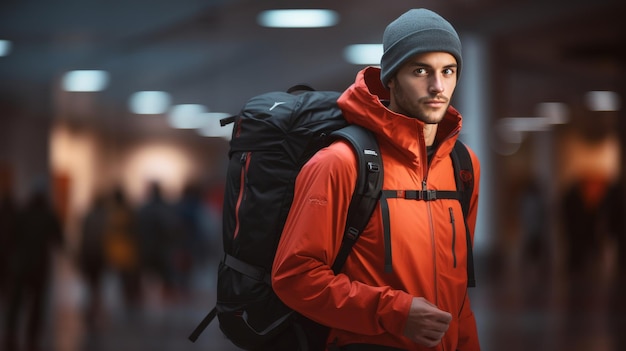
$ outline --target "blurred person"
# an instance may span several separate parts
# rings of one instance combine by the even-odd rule
[[[566,259],[568,273],[571,279],[584,278],[584,274],[593,274],[588,270],[593,270],[600,257],[603,240],[606,236],[608,213],[606,203],[609,180],[605,176],[598,174],[588,174],[580,177],[570,185],[561,198],[562,222],[565,237]]]
[[[388,198],[390,243],[385,244],[382,208],[377,208],[353,249],[341,273],[335,276],[331,267],[342,240],[347,208],[356,181],[355,154],[345,142],[339,141],[320,151],[306,163],[296,180],[294,200],[280,240],[272,271],[272,286],[283,302],[306,317],[331,328],[327,346],[329,350],[451,350],[474,351],[480,349],[475,319],[469,302],[465,236],[466,230],[460,201],[447,199],[412,200],[401,198]],[[450,104],[462,68],[461,43],[453,26],[438,14],[425,9],[414,9],[405,13],[388,25],[383,35],[384,52],[380,68],[368,67],[358,73],[354,84],[337,100],[348,122],[364,126],[375,133],[382,153],[384,176],[383,191],[393,189],[425,191],[429,189],[455,189],[454,172],[449,155],[461,129],[462,117]],[[467,223],[472,237],[476,220],[480,171],[477,156],[470,151],[475,173],[474,189]],[[385,250],[389,245],[392,251],[393,265],[391,272],[385,270]]]
[[[100,195],[95,198],[91,207],[83,219],[82,228],[82,234],[79,246],[78,261],[79,268],[84,278],[88,292],[88,301],[85,310],[85,317],[87,325],[90,330],[94,330],[101,321],[103,311],[102,290],[102,284],[106,268],[106,262],[104,252],[104,244],[107,216],[106,199],[104,195]]]
[[[134,210],[127,200],[123,189],[117,187],[113,190],[111,198],[106,210],[106,218],[104,236],[104,251],[107,267],[115,274],[119,277],[122,289],[122,294],[126,307],[135,307],[139,302],[141,291],[140,268],[140,255],[139,240],[136,225],[136,215]]]
[[[612,257],[607,256],[608,223],[608,216],[607,197],[610,183],[605,175],[592,173],[583,174],[567,188],[561,199],[561,218],[565,243],[565,306],[564,329],[569,330],[579,330],[574,337],[564,338],[562,349],[571,349],[593,338],[602,324],[588,317],[592,315],[609,319],[616,313],[618,305],[611,306],[611,282],[610,271],[606,261]],[[610,328],[623,328],[624,323],[621,321]],[[619,315],[617,319],[623,319],[623,315]],[[623,295],[618,298],[623,299]]]
[[[609,215],[609,231],[617,247],[616,273],[611,286],[609,306],[608,323],[613,341],[615,350],[626,350],[626,326],[623,322],[624,315],[626,315],[626,302],[623,297],[626,296],[626,191],[623,180],[611,185],[607,198],[607,208]]]
[[[0,307],[4,305],[4,300],[8,286],[8,269],[9,263],[8,259],[13,251],[13,241],[15,240],[16,222],[17,211],[15,202],[12,196],[8,193],[0,193]]]
[[[609,231],[616,243],[618,258],[617,260],[618,274],[621,280],[626,279],[626,190],[623,181],[617,181],[612,184],[607,192],[607,197],[606,201],[609,219]]]
[[[177,213],[179,218],[179,229],[180,243],[175,254],[176,279],[177,287],[187,294],[190,288],[191,280],[191,274],[196,267],[206,261],[210,253],[210,240],[206,220],[209,215],[204,205],[201,187],[189,183],[183,190],[183,192],[176,206]]]
[[[221,259],[223,246],[222,241],[222,226],[223,206],[225,187],[225,183],[224,179],[217,179],[210,182],[204,195],[203,202],[208,214],[204,218],[204,227],[206,228],[211,250],[209,254],[209,261],[215,263]]]
[[[525,273],[532,274],[530,281],[541,284],[545,283],[545,281],[536,281],[537,278],[542,278],[549,271],[550,265],[549,216],[548,218],[549,211],[547,202],[546,193],[537,179],[531,179],[526,183],[522,193],[520,201],[521,223],[522,236],[521,241],[522,245],[521,250],[521,262],[529,271]]]
[[[16,204],[12,192],[12,179],[10,169],[4,163],[0,162],[0,311],[5,304],[6,293],[8,278],[8,260],[9,254],[13,251],[12,246],[12,241],[15,237],[16,223]]]
[[[151,278],[157,278],[158,282],[162,284],[161,296],[167,299],[175,297],[176,291],[174,263],[175,248],[179,245],[177,214],[175,208],[164,199],[160,184],[152,181],[149,185],[148,199],[139,207],[137,217],[139,241],[140,245],[141,268],[144,274]]]
[[[5,350],[15,351],[20,350],[34,351],[39,350],[45,318],[46,305],[52,270],[52,255],[54,250],[60,250],[65,243],[60,220],[50,202],[46,187],[37,185],[23,208],[18,209],[17,225],[13,245],[13,250],[9,256],[9,281],[7,313],[5,320],[6,335],[5,340]],[[20,330],[22,324],[26,327],[22,334]],[[19,334],[24,336],[23,340],[19,340]],[[25,322],[21,324],[21,318],[25,318]]]

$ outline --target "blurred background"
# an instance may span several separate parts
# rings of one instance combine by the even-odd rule
[[[320,90],[343,90],[351,84],[358,70],[379,60],[381,36],[387,24],[411,7],[427,7],[440,13],[456,27],[463,43],[464,68],[453,102],[465,117],[461,138],[475,150],[482,162],[481,200],[475,243],[478,287],[470,292],[484,350],[626,350],[624,257],[626,248],[624,175],[626,72],[626,2],[614,0],[553,0],[344,1],[158,0],[58,1],[6,0],[0,4],[0,343],[0,350],[234,350],[213,323],[194,345],[186,338],[215,302],[215,266],[220,254],[220,209],[230,130],[218,127],[220,118],[236,113],[249,97],[266,91],[283,90],[296,83],[308,83]],[[324,9],[327,13],[287,14],[288,24],[275,24],[271,9]]]

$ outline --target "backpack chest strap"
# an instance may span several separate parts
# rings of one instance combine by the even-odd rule
[[[439,199],[453,199],[460,200],[461,196],[460,192],[456,191],[444,190],[383,190],[383,196],[386,198],[399,198],[411,200],[416,200],[431,201]]]

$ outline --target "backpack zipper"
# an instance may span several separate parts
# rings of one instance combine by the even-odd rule
[[[242,204],[246,197],[246,192],[248,181],[248,171],[250,163],[251,156],[251,152],[246,152],[241,155],[239,162],[242,164],[240,176],[240,182],[239,193],[236,205],[235,212],[235,221],[236,225],[233,234],[233,239],[237,238],[239,231],[240,225],[239,216],[240,208]]]

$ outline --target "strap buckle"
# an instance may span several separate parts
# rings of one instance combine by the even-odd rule
[[[424,190],[420,192],[420,198],[423,200],[428,201],[432,201],[437,199],[437,191],[435,190]]]

